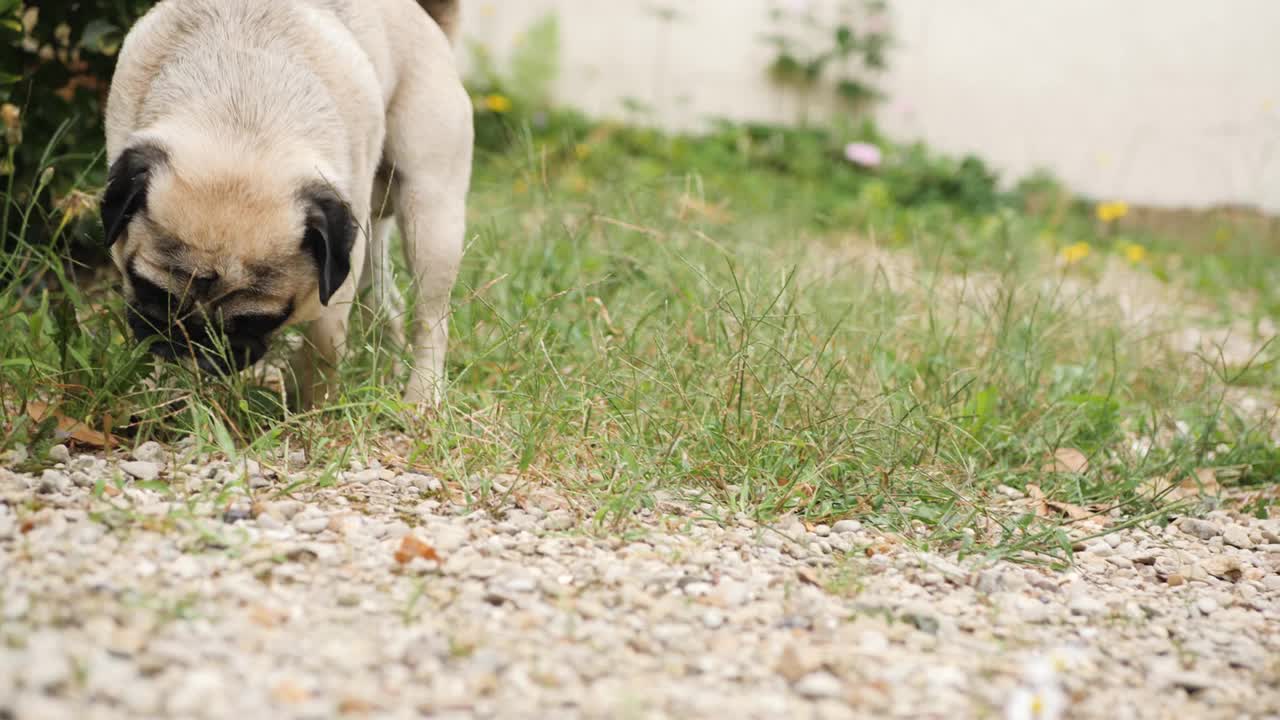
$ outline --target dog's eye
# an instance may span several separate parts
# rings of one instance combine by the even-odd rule
[[[172,294],[148,280],[135,273],[130,273],[130,279],[135,298],[139,305],[150,307],[169,308],[178,308],[182,305]]]
[[[248,337],[260,337],[268,334],[280,328],[288,319],[292,313],[292,309],[288,309],[280,314],[255,314],[238,316],[233,321],[232,326],[236,335]]]

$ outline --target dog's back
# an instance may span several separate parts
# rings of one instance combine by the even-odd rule
[[[451,40],[456,39],[456,32],[459,18],[460,0],[419,0],[419,3],[437,23]]]

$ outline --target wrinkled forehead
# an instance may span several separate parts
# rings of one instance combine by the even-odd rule
[[[190,180],[177,171],[159,173],[149,188],[145,215],[146,231],[156,253],[195,255],[187,261],[208,261],[220,258],[235,258],[242,264],[269,267],[297,250],[302,241],[305,218],[297,193],[288,184],[274,181],[269,175],[261,178],[227,175]]]
[[[148,278],[193,277],[216,277],[223,285],[238,286],[246,285],[261,286],[270,284],[286,275],[292,264],[297,262],[296,252],[291,254],[283,250],[274,254],[262,248],[233,248],[229,251],[212,250],[197,243],[186,242],[149,217],[144,217],[137,223],[139,239],[137,243],[131,243],[124,257],[123,268]]]

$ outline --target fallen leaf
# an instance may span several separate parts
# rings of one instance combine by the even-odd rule
[[[259,605],[254,605],[249,612],[249,617],[252,622],[263,627],[274,627],[284,622],[287,618],[285,613]]]
[[[801,568],[797,570],[797,575],[800,581],[813,586],[821,588],[822,585],[816,575],[811,571],[806,568]]]
[[[340,700],[338,707],[339,713],[345,715],[364,715],[369,713],[374,709],[374,705],[365,699],[356,697],[348,696]]]
[[[691,195],[685,194],[679,200],[679,219],[684,220],[690,214],[699,216],[714,224],[723,224],[729,222],[732,218],[732,214],[727,211],[728,202],[724,202],[712,204]]]
[[[410,534],[404,536],[399,547],[395,553],[395,559],[398,564],[406,564],[418,557],[437,562],[442,562],[440,557],[434,548]]]
[[[1026,495],[1031,502],[1036,517],[1048,517],[1056,513],[1066,516],[1072,520],[1080,520],[1091,517],[1096,514],[1093,510],[1069,503],[1048,499],[1041,488],[1034,484],[1027,484],[1026,489]]]
[[[869,546],[865,550],[866,557],[872,557],[876,555],[884,555],[892,553],[895,550],[893,544],[886,542],[879,542]]]
[[[1043,472],[1081,474],[1087,472],[1089,465],[1087,457],[1079,450],[1072,448],[1061,448],[1054,452],[1053,460],[1041,467]]]
[[[68,417],[50,408],[46,403],[38,402],[29,402],[27,406],[27,414],[33,420],[38,423],[44,422],[47,418],[52,417],[56,419],[58,432],[81,445],[98,448],[110,448],[120,444],[120,439],[114,435],[94,430],[83,423]]]
[[[1217,496],[1221,494],[1221,486],[1217,479],[1217,471],[1213,468],[1197,468],[1192,476],[1185,477],[1175,484],[1171,477],[1177,476],[1167,476],[1152,478],[1139,485],[1139,492],[1145,496],[1173,501],[1206,496]]]
[[[789,645],[784,648],[778,659],[775,669],[783,678],[792,683],[797,682],[811,670],[812,659],[801,655],[794,646]]]
[[[1048,517],[1051,513],[1045,496],[1041,488],[1035,484],[1028,484],[1025,491],[1027,496],[1031,503],[1034,513],[1038,517]]]
[[[1044,504],[1048,507],[1061,513],[1073,520],[1081,520],[1090,517],[1096,513],[1087,509],[1070,503],[1046,500]]]
[[[287,704],[298,704],[306,701],[309,697],[309,693],[297,684],[289,680],[284,680],[275,686],[272,690],[272,695],[277,701]]]
[[[1217,474],[1214,468],[1197,468],[1193,476],[1185,479],[1180,484],[1180,488],[1193,494],[1218,496],[1221,492],[1221,487],[1217,479]]]

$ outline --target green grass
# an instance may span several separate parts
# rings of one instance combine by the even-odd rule
[[[447,407],[432,416],[415,416],[399,403],[391,355],[377,322],[358,328],[343,373],[344,396],[325,410],[291,415],[276,394],[242,378],[218,382],[166,366],[152,385],[146,351],[123,338],[119,297],[78,283],[50,251],[24,246],[12,256],[49,270],[37,284],[28,270],[0,295],[0,396],[5,448],[28,447],[27,467],[38,467],[55,435],[22,412],[31,399],[56,403],[68,416],[134,433],[128,442],[196,436],[198,450],[275,461],[281,447],[306,450],[313,483],[330,483],[353,456],[377,457],[438,474],[483,505],[499,472],[518,476],[517,493],[544,484],[569,495],[605,528],[625,530],[633,511],[669,494],[698,499],[712,517],[740,512],[765,519],[794,511],[814,523],[855,516],[924,546],[1014,557],[1028,550],[1066,556],[1068,519],[1007,503],[998,488],[1038,486],[1047,498],[1135,522],[1208,507],[1142,492],[1147,481],[1221,465],[1225,484],[1260,485],[1280,480],[1280,452],[1268,436],[1275,419],[1252,417],[1224,399],[1230,386],[1272,398],[1280,387],[1275,343],[1244,367],[1220,368],[1173,351],[1163,329],[1128,324],[1114,301],[1079,292],[1125,242],[1140,242],[1152,252],[1135,270],[1194,286],[1204,304],[1258,319],[1276,305],[1278,264],[1257,262],[1275,248],[1252,240],[1183,258],[1178,241],[1137,230],[1102,230],[1078,202],[1064,212],[1026,211],[1017,199],[962,189],[936,199],[892,168],[879,178],[850,170],[822,148],[835,140],[728,128],[702,139],[595,126],[571,117],[538,131],[518,127],[513,142],[490,138],[477,161],[466,262],[455,295]],[[1056,450],[1077,449],[1090,459],[1083,473],[1044,471]],[[1061,246],[1083,240],[1094,249],[1089,258],[1068,268],[1055,260]],[[11,192],[12,218],[43,209],[21,207]],[[22,224],[9,220],[4,233],[21,242]],[[1155,439],[1149,454],[1131,449],[1143,436]]]

